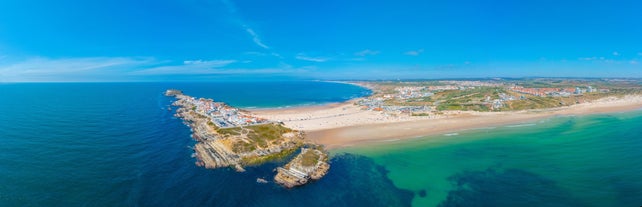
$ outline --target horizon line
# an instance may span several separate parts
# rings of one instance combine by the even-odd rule
[[[351,79],[298,79],[294,78],[286,79],[263,79],[249,80],[245,79],[235,80],[176,80],[177,81],[170,80],[158,81],[152,80],[148,81],[142,80],[134,80],[130,81],[126,80],[110,81],[0,81],[0,84],[25,83],[179,83],[200,82],[198,83],[207,82],[283,82],[306,81],[333,82],[358,81],[413,81],[446,80],[499,80],[506,79],[504,80],[525,79],[536,79],[540,78],[547,79],[615,79],[638,80],[642,80],[642,77],[600,77],[596,76],[578,77],[550,76],[523,76],[521,77],[463,77],[441,78],[404,78],[358,79],[359,78]]]

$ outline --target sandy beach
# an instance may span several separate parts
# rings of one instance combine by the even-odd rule
[[[449,111],[437,116],[411,116],[404,114],[389,114],[381,112],[362,110],[355,103],[356,99],[347,102],[320,106],[278,109],[251,110],[255,115],[272,120],[282,121],[289,128],[305,131],[310,139],[329,148],[334,148],[381,141],[412,138],[422,136],[450,133],[468,129],[497,126],[511,124],[532,122],[541,119],[556,116],[594,114],[634,110],[642,108],[642,96],[628,96],[621,98],[611,97],[605,98],[588,103],[579,104],[567,107],[537,110],[506,112],[487,112]]]

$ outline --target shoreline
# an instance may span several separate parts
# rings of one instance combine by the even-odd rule
[[[459,132],[472,129],[503,126],[507,125],[528,123],[547,118],[559,116],[584,115],[622,112],[642,109],[642,96],[626,96],[621,98],[609,97],[592,102],[563,107],[525,111],[493,112],[451,111],[440,117],[429,118],[408,116],[402,117],[389,117],[377,112],[359,110],[354,104],[354,99],[341,103],[312,107],[265,110],[251,110],[260,117],[268,117],[274,120],[278,120],[295,129],[305,131],[310,139],[316,143],[324,145],[329,149],[335,149],[358,145],[377,144],[393,141],[401,141],[420,137]]]

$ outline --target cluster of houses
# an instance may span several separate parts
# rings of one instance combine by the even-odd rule
[[[408,87],[399,87],[395,88],[395,91],[397,91],[396,98],[402,100],[406,99],[417,98],[428,97],[434,95],[433,93],[426,91],[426,87],[412,87],[406,86]]]
[[[379,97],[375,97],[377,98],[368,98],[360,99],[357,103],[361,108],[363,110],[382,111],[383,111],[384,102],[385,98]]]
[[[499,95],[499,99],[492,99],[492,101],[490,96],[486,96],[485,105],[489,107],[492,110],[496,110],[501,108],[505,106],[505,102],[508,101],[516,100],[517,99],[513,96],[509,95],[505,93],[500,93]]]
[[[437,91],[454,90],[464,90],[467,88],[464,86],[446,85],[440,85],[436,86],[431,86],[425,87],[430,91]]]
[[[474,89],[478,87],[500,87],[505,85],[502,83],[494,82],[472,81],[439,81],[439,83],[444,84],[446,85],[442,85],[428,86],[427,89],[431,91],[457,90],[461,90]]]
[[[473,81],[438,81],[441,83],[446,84],[455,85],[459,87],[499,87],[504,85],[503,83],[495,82],[491,82]]]
[[[428,106],[396,106],[384,105],[385,98],[378,97],[376,98],[367,98],[359,100],[357,103],[361,108],[362,110],[381,111],[391,112],[404,113],[424,113],[429,112],[433,109]]]
[[[602,92],[609,92],[608,89],[598,89],[591,86],[581,87],[555,88],[527,88],[515,85],[511,86],[504,83],[491,81],[490,82],[474,81],[438,81],[444,85],[421,86],[405,86],[395,88],[396,93],[392,94],[386,94],[380,97],[373,97],[360,100],[356,103],[364,110],[393,112],[408,113],[424,113],[431,112],[432,108],[428,106],[393,106],[385,105],[384,102],[392,99],[403,100],[433,96],[435,92],[450,90],[461,90],[474,89],[478,87],[505,87],[509,90],[523,94],[527,94],[542,97],[568,97],[574,95],[580,95],[585,93]],[[500,93],[498,98],[492,100],[490,96],[478,103],[488,106],[492,110],[497,110],[506,106],[505,102],[516,100],[516,97],[505,93]],[[526,98],[521,95],[520,99]]]
[[[554,97],[568,97],[572,95],[580,95],[584,93],[589,93],[601,91],[605,91],[596,89],[591,86],[587,86],[586,88],[578,87],[572,88],[574,87],[564,88],[525,88],[521,86],[513,86],[508,89],[516,92],[524,94],[528,94],[541,97],[551,96]]]
[[[414,98],[418,98],[427,97],[434,95],[433,91],[434,92],[450,90],[461,90],[474,89],[478,87],[498,87],[504,85],[501,83],[492,82],[472,81],[439,81],[440,84],[446,84],[444,85],[418,86],[409,86],[399,87],[395,88],[396,94],[393,95],[389,94],[385,95],[384,98],[394,98],[402,100]]]
[[[259,124],[267,123],[268,120],[252,116],[248,114],[243,113],[236,108],[231,107],[221,102],[215,102],[210,99],[202,99],[204,98],[196,99],[191,97],[185,100],[195,105],[195,111],[200,114],[210,117],[215,125],[221,128],[225,128],[243,126]]]
[[[397,92],[393,94],[386,94],[381,97],[377,97],[362,99],[356,103],[361,107],[362,110],[380,111],[404,113],[424,113],[431,112],[432,108],[428,106],[394,106],[384,105],[384,101],[392,99],[405,100],[415,98],[420,98],[433,96],[434,92],[450,90],[461,90],[474,89],[477,87],[491,87],[502,86],[501,83],[474,81],[440,81],[440,83],[446,85],[418,86],[409,86],[397,87],[393,90]],[[505,98],[490,101],[488,99],[489,106],[493,108],[499,108],[503,106],[508,96],[504,97]]]

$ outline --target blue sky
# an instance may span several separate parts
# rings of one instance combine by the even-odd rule
[[[464,0],[444,1],[413,0],[405,1],[276,0],[271,1],[225,0],[159,0],[133,1],[129,0],[91,1],[69,0],[52,1],[40,0],[2,0],[0,4],[0,82],[29,81],[168,81],[254,79],[381,79],[551,76],[602,77],[642,77],[642,1],[468,1]]]

